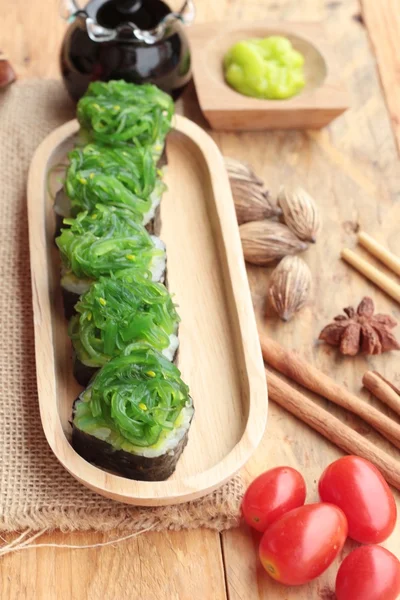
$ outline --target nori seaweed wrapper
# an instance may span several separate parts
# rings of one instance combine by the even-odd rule
[[[65,289],[65,288],[61,287],[62,297],[63,301],[64,313],[66,319],[69,320],[76,314],[75,305],[79,301],[80,295],[74,292]]]
[[[193,406],[187,385],[181,380],[179,369],[147,344],[131,344],[124,355],[111,360],[96,374],[89,386],[74,403],[72,445],[83,458],[101,467],[130,478],[155,481],[165,479],[171,475],[187,441],[187,434],[193,413]]]
[[[174,450],[157,457],[148,457],[136,455],[122,450],[116,450],[108,443],[99,439],[92,435],[88,434],[73,426],[72,433],[72,445],[75,451],[83,458],[87,461],[101,468],[133,480],[152,481],[162,481],[168,479],[174,472],[178,461],[187,443],[188,439],[189,429],[178,443]]]
[[[99,369],[99,367],[94,367],[88,366],[82,363],[77,356],[74,350],[73,357],[73,373],[76,380],[82,387],[86,387],[90,382],[93,377]]]

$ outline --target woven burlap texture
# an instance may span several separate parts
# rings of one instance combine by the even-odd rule
[[[35,149],[43,138],[56,127],[74,116],[74,108],[67,97],[61,83],[56,81],[27,81],[14,84],[0,93],[0,290],[0,386],[1,392],[0,417],[0,531],[13,531],[28,529],[35,531],[57,528],[65,531],[90,529],[104,531],[115,529],[127,531],[139,531],[150,528],[155,530],[206,527],[221,530],[237,524],[243,488],[239,476],[212,494],[197,501],[172,507],[138,508],[111,501],[89,491],[70,476],[53,456],[42,431],[37,399],[31,295],[26,198],[26,184],[28,168]]]

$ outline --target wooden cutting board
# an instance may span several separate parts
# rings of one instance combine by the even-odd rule
[[[299,180],[323,207],[324,229],[317,244],[305,256],[314,274],[314,304],[291,323],[283,325],[270,316],[265,318],[265,287],[269,277],[268,270],[249,268],[249,277],[260,326],[286,346],[300,351],[304,357],[335,377],[355,393],[359,393],[362,373],[373,366],[399,382],[399,356],[340,360],[334,352],[314,344],[319,329],[350,302],[357,302],[365,292],[373,295],[378,309],[400,317],[397,306],[338,259],[338,251],[343,244],[353,246],[357,223],[400,253],[398,228],[399,214],[400,167],[393,131],[399,132],[400,104],[395,86],[398,61],[395,52],[400,34],[397,0],[302,0],[271,0],[267,2],[237,0],[197,1],[197,22],[230,19],[257,20],[262,18],[312,21],[327,20],[326,29],[334,47],[338,63],[351,94],[351,109],[322,132],[291,132],[228,134],[217,133],[213,137],[225,154],[248,160],[274,191],[282,180]],[[5,600],[65,600],[125,599],[206,600],[259,600],[331,600],[336,564],[314,583],[297,588],[281,587],[268,578],[257,562],[255,541],[245,528],[222,534],[223,560],[219,535],[209,531],[152,533],[118,546],[78,550],[44,548],[8,556],[0,559],[0,597]],[[0,0],[2,42],[19,74],[33,76],[58,76],[57,52],[64,26],[58,17],[56,4],[51,0],[15,1],[11,4]],[[306,474],[310,499],[315,498],[316,481],[322,469],[340,454],[332,445],[271,403],[268,428],[262,445],[245,472],[249,477],[278,464],[290,464]],[[94,544],[104,542],[114,536],[88,533],[70,534],[55,533],[43,536],[41,542],[64,544]],[[186,115],[203,123],[193,92],[189,91],[184,102]],[[377,439],[366,426],[322,401],[330,409],[371,439]],[[400,556],[400,524],[385,546]],[[383,94],[368,34],[373,41],[387,93]],[[387,96],[392,116],[398,119],[392,128],[386,105]],[[359,22],[361,5],[368,30]],[[378,443],[389,448],[380,438]]]

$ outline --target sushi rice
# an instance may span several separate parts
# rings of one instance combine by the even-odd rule
[[[179,339],[177,335],[176,334],[172,334],[169,336],[170,342],[169,346],[162,351],[162,353],[168,360],[173,361],[174,359],[179,346]]]

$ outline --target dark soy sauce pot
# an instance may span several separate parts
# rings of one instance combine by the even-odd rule
[[[70,23],[62,44],[60,58],[62,75],[69,94],[76,101],[84,94],[90,82],[97,80],[123,79],[135,83],[152,83],[177,98],[191,78],[190,52],[184,26],[194,20],[194,6],[192,1],[186,1],[180,11],[175,13],[161,0],[91,0],[84,8],[80,8],[74,0],[64,0],[63,15]]]

